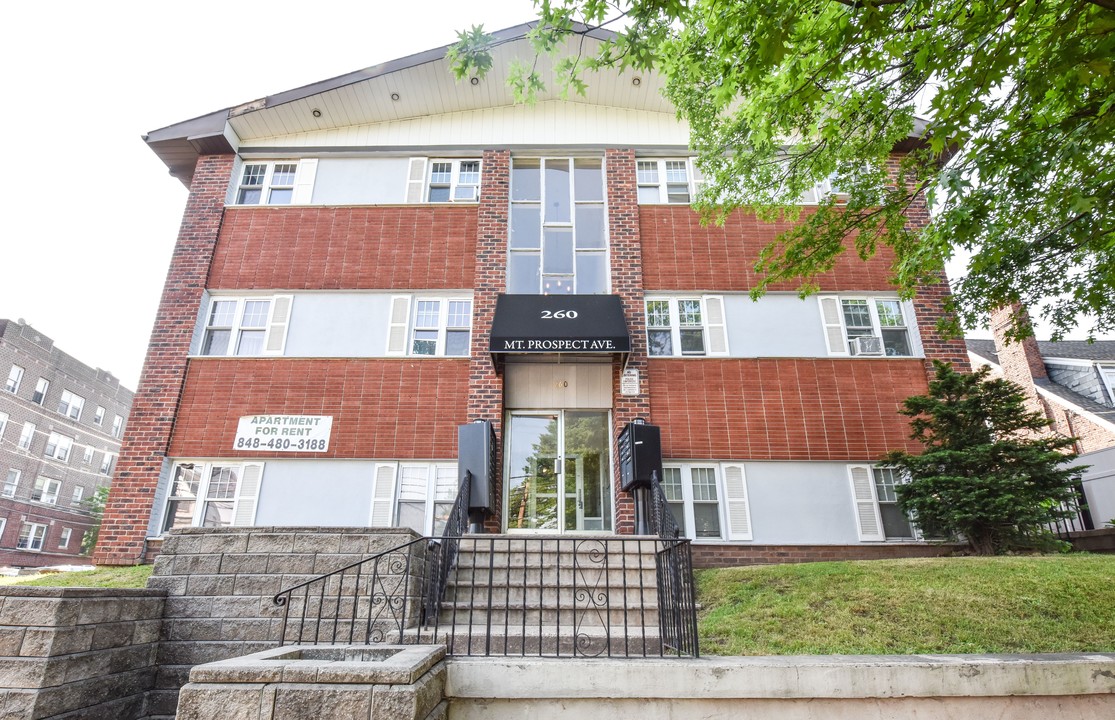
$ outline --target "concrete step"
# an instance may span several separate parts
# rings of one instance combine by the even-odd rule
[[[607,629],[585,623],[581,625],[528,627],[525,634],[520,631],[504,632],[502,627],[477,624],[458,626],[447,632],[447,628],[425,628],[412,631],[419,642],[443,642],[451,654],[464,655],[580,656],[591,657],[626,656],[659,656],[663,650],[658,627],[628,628],[626,634],[622,628]]]
[[[621,583],[573,584],[559,586],[550,584],[540,586],[524,585],[492,584],[490,591],[487,585],[472,585],[453,582],[446,589],[444,600],[467,603],[474,605],[486,604],[490,598],[495,606],[525,608],[544,606],[583,607],[593,604],[602,606],[608,604],[618,607],[656,607],[658,599],[657,588],[653,585],[625,585]]]
[[[574,582],[583,585],[598,582],[602,575],[606,575],[609,585],[619,585],[655,587],[656,582],[656,570],[654,566],[611,566],[604,568],[579,566],[562,568],[556,567],[544,568],[515,566],[490,568],[484,564],[476,567],[457,565],[450,578],[458,584],[478,583],[486,586],[489,581],[499,585],[508,584],[524,586],[555,585],[568,585]]]
[[[605,617],[610,625],[621,627],[633,627],[658,624],[658,608],[625,608],[621,606],[535,607],[522,608],[516,607],[502,607],[495,604],[491,608],[463,603],[443,603],[438,620],[443,624],[453,624],[465,622],[476,624],[487,624],[489,618],[492,624],[507,628],[534,627],[541,625],[568,625],[591,617],[593,623],[603,624]]]

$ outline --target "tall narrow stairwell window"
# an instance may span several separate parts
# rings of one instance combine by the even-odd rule
[[[602,294],[609,292],[608,241],[605,216],[603,164],[601,158],[514,158],[512,164],[508,283],[508,293],[515,294]]]

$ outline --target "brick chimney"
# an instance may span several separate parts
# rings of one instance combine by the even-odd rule
[[[1028,326],[1031,322],[1027,309],[1020,304],[1014,304],[996,309],[991,314],[990,325],[993,335],[999,364],[1002,369],[1004,378],[1021,386],[1029,398],[1028,404],[1035,410],[1045,414],[1044,406],[1037,395],[1034,380],[1047,378],[1047,371],[1035,337],[1031,335],[1020,341],[1008,339],[1007,335],[1010,328],[1016,325],[1020,327]]]

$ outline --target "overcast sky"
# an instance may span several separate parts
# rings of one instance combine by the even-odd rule
[[[0,317],[23,318],[80,361],[111,371],[127,386],[135,390],[187,192],[140,139],[144,133],[203,114],[452,42],[456,31],[480,22],[493,31],[534,18],[531,0],[384,2],[203,0],[166,4],[125,0],[96,3],[74,0],[67,2],[15,2],[5,5],[0,63],[7,110],[0,114],[0,130],[8,148],[0,182],[6,221],[0,245]]]

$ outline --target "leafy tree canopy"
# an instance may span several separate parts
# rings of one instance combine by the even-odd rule
[[[1074,515],[1075,484],[1084,467],[1072,467],[1074,439],[1049,432],[1050,421],[1039,413],[1026,409],[1024,392],[1018,385],[1003,379],[990,379],[987,366],[974,373],[959,373],[945,363],[935,362],[935,378],[930,382],[928,395],[907,398],[901,413],[911,418],[911,437],[925,445],[922,453],[891,452],[883,461],[901,469],[910,481],[896,488],[901,509],[915,519],[924,530],[967,539],[976,553],[987,554],[1033,545],[1045,533],[1044,525]]]
[[[691,144],[708,185],[697,206],[711,219],[748,206],[765,218],[798,217],[797,199],[826,178],[848,195],[846,204],[829,199],[778,239],[757,262],[766,277],[756,296],[772,283],[792,281],[805,293],[816,289],[816,277],[831,268],[850,235],[857,253],[867,258],[883,243],[895,250],[894,279],[907,296],[921,283],[938,279],[946,261],[955,254],[972,254],[965,277],[954,281],[956,309],[964,326],[980,326],[990,309],[1018,301],[1038,309],[1058,338],[1088,314],[1094,318],[1090,333],[1115,331],[1115,30],[1115,0],[536,0],[541,22],[527,35],[538,53],[560,52],[567,37],[615,22],[620,34],[590,56],[565,55],[554,62],[566,91],[584,92],[586,70],[611,67],[658,71],[665,78],[667,95],[691,129]],[[481,74],[491,66],[490,37],[479,27],[463,33],[449,55],[459,76]],[[529,99],[546,87],[533,64],[510,67],[511,85],[521,99]],[[903,212],[919,203],[922,192],[937,212],[927,229],[909,226]],[[901,159],[901,168],[887,167],[894,147],[914,133],[927,141]]]

